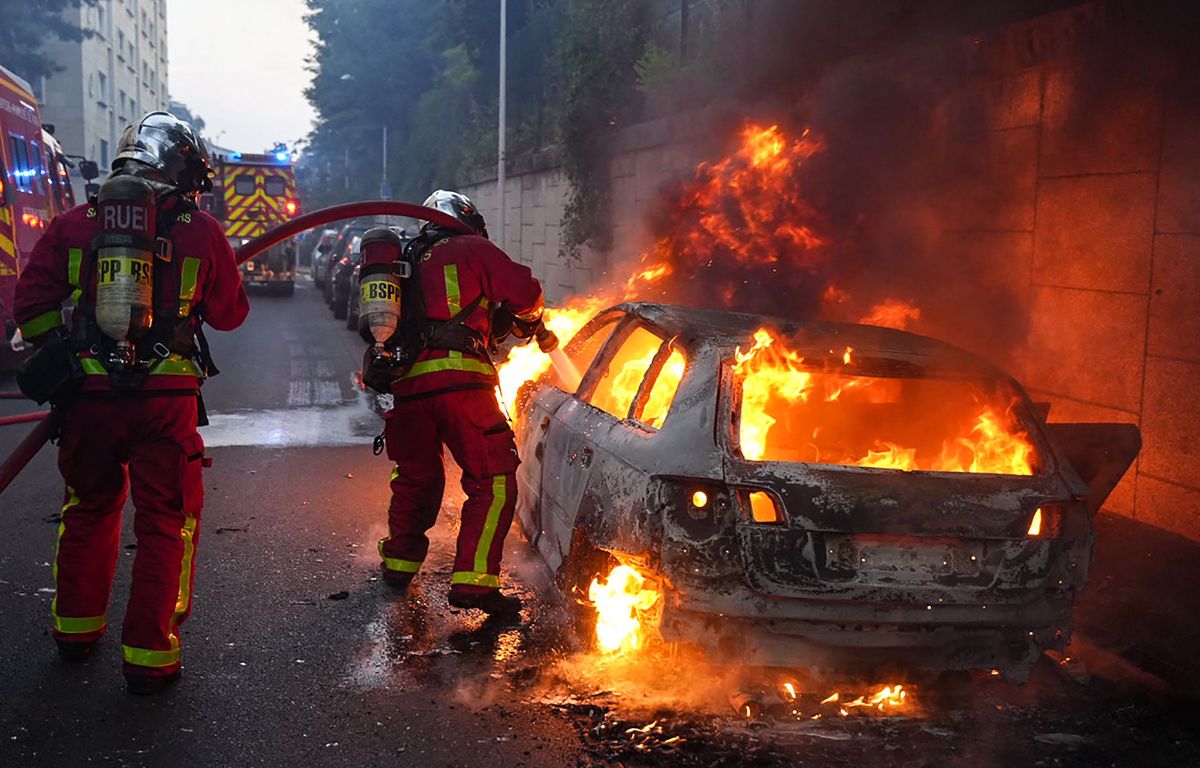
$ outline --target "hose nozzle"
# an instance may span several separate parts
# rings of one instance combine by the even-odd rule
[[[544,353],[550,353],[559,347],[559,338],[543,324],[539,323],[537,330],[535,330],[534,335],[540,350]]]

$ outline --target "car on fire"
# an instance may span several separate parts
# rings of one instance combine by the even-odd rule
[[[974,669],[1000,669],[1021,680],[1045,649],[1062,649],[1068,641],[1073,600],[1085,582],[1093,545],[1092,517],[1140,450],[1140,433],[1134,425],[1046,423],[1047,406],[1034,403],[1016,380],[973,355],[937,340],[889,328],[825,322],[798,322],[747,314],[630,302],[601,311],[563,349],[576,371],[551,370],[522,387],[518,402],[519,524],[564,591],[586,594],[588,580],[619,563],[634,566],[663,592],[653,618],[664,641],[698,644],[718,660],[752,666],[800,668],[831,675],[903,670],[918,676]]]

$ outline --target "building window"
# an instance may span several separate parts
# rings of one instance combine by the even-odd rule
[[[108,76],[103,72],[98,72],[98,81],[99,91],[98,100],[102,102],[108,102]]]
[[[125,57],[126,44],[124,32],[119,30],[117,31],[117,56],[119,60],[124,61]]]
[[[102,35],[107,26],[106,7],[101,3],[96,6],[97,16],[97,29]]]
[[[109,142],[102,138],[99,142],[100,165],[107,168],[110,162],[109,157]]]

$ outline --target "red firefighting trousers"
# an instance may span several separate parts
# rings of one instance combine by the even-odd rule
[[[56,594],[52,606],[55,638],[73,643],[96,640],[107,631],[106,614],[118,556],[122,508],[131,489],[135,510],[134,529],[137,541],[131,591],[123,624],[122,643],[127,674],[171,674],[180,666],[179,626],[190,614],[199,518],[203,501],[203,443],[197,431],[197,405],[194,395],[80,398],[64,414],[58,464],[66,486],[54,566]]]
[[[383,570],[414,575],[423,563],[429,547],[427,532],[436,523],[445,485],[442,447],[445,443],[462,472],[462,486],[467,497],[462,509],[451,591],[479,593],[498,588],[503,544],[512,521],[516,499],[515,471],[518,463],[513,434],[499,409],[493,390],[473,389],[398,401],[386,420],[385,433],[388,455],[396,464],[391,481],[392,498],[389,510],[389,537],[379,542]]]

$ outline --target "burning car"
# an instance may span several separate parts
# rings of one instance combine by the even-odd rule
[[[766,667],[804,667],[816,672],[904,670],[913,674],[996,668],[1021,679],[1045,649],[1061,649],[1068,642],[1073,598],[1086,581],[1093,540],[1091,519],[1140,449],[1140,434],[1133,424],[1046,424],[1046,407],[1034,403],[1014,379],[969,353],[930,338],[888,328],[825,322],[796,322],[746,314],[629,302],[597,313],[564,349],[568,361],[523,388],[517,402],[521,451],[519,521],[564,590],[576,590],[617,562],[631,566],[663,592],[651,611],[664,641],[698,644],[715,659]]]

